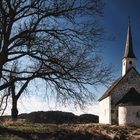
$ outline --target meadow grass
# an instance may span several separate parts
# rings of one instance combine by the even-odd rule
[[[124,138],[122,139],[127,139],[131,136],[132,138],[132,136],[140,138],[140,128],[132,127],[125,127],[108,125],[94,124],[93,123],[89,124],[63,124],[59,125],[53,124],[48,124],[30,123],[22,120],[18,120],[17,122],[10,121],[9,119],[9,121],[1,122],[0,124],[0,128],[6,128],[6,129],[14,132],[14,133],[0,134],[0,140],[27,140],[29,135],[29,139],[39,140],[43,139],[46,140],[64,140],[69,138],[71,140],[75,137],[83,137],[87,140],[89,140],[84,137],[88,136],[89,138],[101,136],[104,137],[104,140],[114,139],[118,140]],[[16,135],[15,136],[15,132],[18,132],[22,135]],[[72,137],[70,137],[72,135],[74,136]],[[26,137],[23,136],[25,135]]]
[[[23,138],[11,135],[0,135],[0,140],[26,140]]]

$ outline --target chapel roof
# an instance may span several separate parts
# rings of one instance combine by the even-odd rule
[[[119,78],[115,81],[113,83],[101,97],[101,99],[100,97],[98,101],[100,101],[111,95],[112,92],[111,92],[114,88],[118,86],[118,85],[127,75],[132,69],[139,75],[139,74],[135,68],[134,67],[130,68],[124,76]]]
[[[100,101],[104,99],[109,96],[111,91],[115,88],[120,81],[121,81],[122,77],[119,78],[112,83],[112,84],[107,90],[101,97],[101,99],[100,97],[98,101]]]
[[[134,89],[136,88],[131,88],[120,100],[115,104],[118,105],[122,106],[123,104],[123,106],[128,105],[140,105],[140,93],[139,93]]]
[[[124,58],[136,58],[133,50],[133,45],[132,41],[131,28],[130,23],[129,21],[128,27],[127,36],[125,48]]]

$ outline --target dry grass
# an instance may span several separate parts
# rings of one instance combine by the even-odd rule
[[[114,140],[123,140],[127,139],[140,140],[140,128],[136,127],[126,127],[113,125],[109,125],[93,124],[73,124],[69,125],[67,124],[63,124],[65,125],[60,125],[60,127],[64,129],[68,129],[74,132],[74,133],[78,133],[79,132],[83,134],[87,133],[91,134],[95,134],[105,136],[107,138]]]
[[[19,119],[16,121],[11,120],[13,119],[8,118],[0,122],[0,124],[6,127],[8,126],[17,125],[28,124],[30,122],[28,122],[24,119]]]
[[[65,124],[61,125],[49,124],[35,124],[27,122],[24,120],[19,120],[16,122],[14,122],[10,120],[7,120],[3,122],[0,124],[1,128],[6,128],[6,130],[9,135],[9,138],[12,134],[12,137],[20,137],[23,139],[34,139],[41,140],[39,139],[52,140],[103,140],[101,139],[106,140],[128,140],[126,139],[133,140],[140,140],[140,128],[132,127],[125,127],[108,125],[92,124]]]

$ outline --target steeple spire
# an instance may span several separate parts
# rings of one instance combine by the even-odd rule
[[[127,38],[126,40],[125,51],[124,56],[122,62],[122,76],[124,76],[130,68],[134,67],[135,69],[136,67],[136,59],[133,49],[132,37],[131,33],[130,18],[129,21],[127,34]]]
[[[127,36],[125,48],[125,51],[124,58],[136,58],[134,53],[133,48],[132,37],[131,32],[130,19],[129,20],[128,27]]]

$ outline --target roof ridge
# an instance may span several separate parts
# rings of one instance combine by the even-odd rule
[[[133,87],[131,88],[130,88],[128,92],[115,104],[117,105],[122,104],[122,105],[126,104],[127,105],[131,104],[136,105],[140,105],[139,98],[140,100],[140,93]]]

